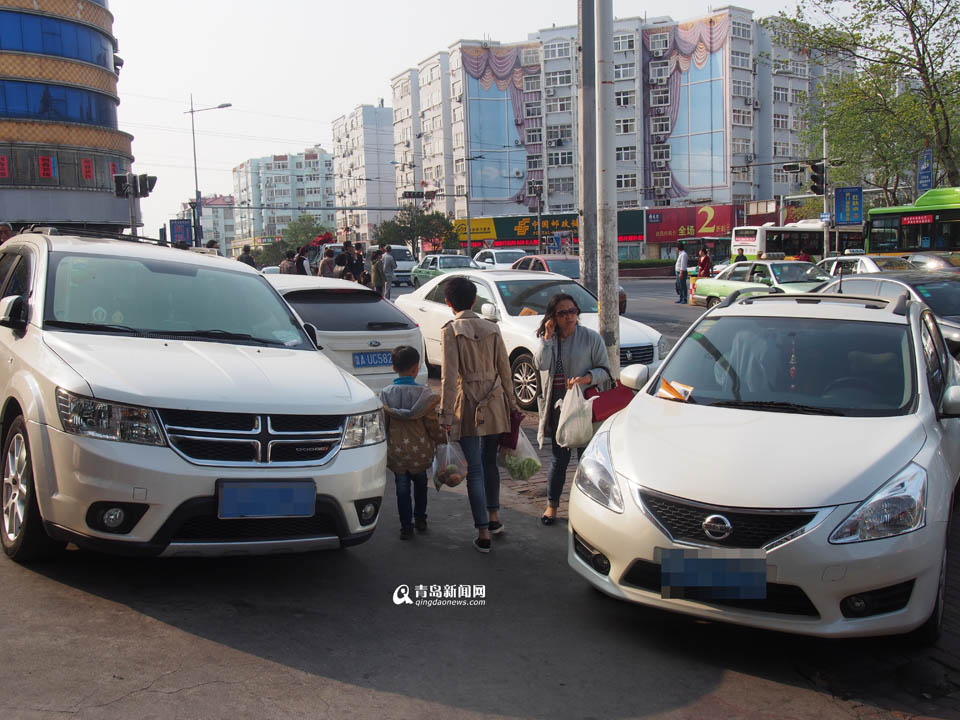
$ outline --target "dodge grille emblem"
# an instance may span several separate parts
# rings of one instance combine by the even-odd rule
[[[732,526],[728,519],[721,515],[714,514],[707,517],[703,522],[701,526],[706,536],[710,539],[716,541],[724,540],[732,534],[733,530]]]

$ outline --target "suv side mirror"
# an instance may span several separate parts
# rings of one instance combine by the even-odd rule
[[[306,333],[312,342],[318,350],[323,350],[322,346],[319,345],[318,340],[317,332],[315,327],[310,323],[304,323],[303,328]]]
[[[481,316],[491,321],[496,322],[500,321],[500,314],[496,307],[493,303],[484,303],[481,307]]]
[[[641,390],[646,383],[649,377],[649,370],[648,366],[641,364],[634,364],[622,369],[620,375],[620,382],[627,387],[637,391]]]
[[[21,331],[25,330],[27,325],[26,308],[25,300],[24,296],[8,296],[0,300],[0,326],[7,327]]]
[[[960,417],[960,385],[953,385],[946,388],[942,399],[941,406],[940,418],[956,418]]]

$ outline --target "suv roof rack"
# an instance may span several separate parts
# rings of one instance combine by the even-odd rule
[[[51,225],[46,226],[34,224],[25,228],[20,232],[56,236],[72,236],[103,239],[103,238],[155,244],[166,244],[157,239],[137,235],[133,236],[119,232],[84,228],[62,227]]]
[[[758,294],[754,290],[736,291],[717,307],[725,307],[731,305],[738,300],[746,305],[761,301],[767,302],[774,301],[791,301],[800,304],[819,304],[825,302],[861,305],[868,309],[886,309],[896,315],[906,315],[907,310],[910,300],[909,294],[905,291],[894,298],[886,298],[877,296],[861,295],[809,293],[797,294],[766,293],[762,291]],[[745,297],[737,297],[742,293],[750,293]]]

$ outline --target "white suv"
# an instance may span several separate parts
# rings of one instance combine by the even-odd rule
[[[241,263],[146,243],[25,233],[0,247],[0,344],[6,369],[2,375],[2,546],[9,557],[24,562],[70,543],[103,551],[167,556],[306,551],[356,544],[372,536],[385,486],[385,451],[382,412],[373,392],[327,359],[266,279]]]

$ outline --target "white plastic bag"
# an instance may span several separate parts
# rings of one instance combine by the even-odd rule
[[[538,473],[542,468],[542,464],[536,452],[522,429],[518,432],[516,449],[501,446],[498,459],[499,463],[509,474],[514,481],[525,482]]]
[[[576,385],[568,389],[562,401],[556,433],[556,439],[558,444],[563,447],[572,449],[585,447],[593,437],[592,404],[594,398],[586,399],[580,385]]]
[[[435,471],[433,481],[438,492],[441,486],[456,487],[466,478],[468,467],[465,456],[458,444],[450,442],[447,435],[446,442],[438,444],[434,460]]]

